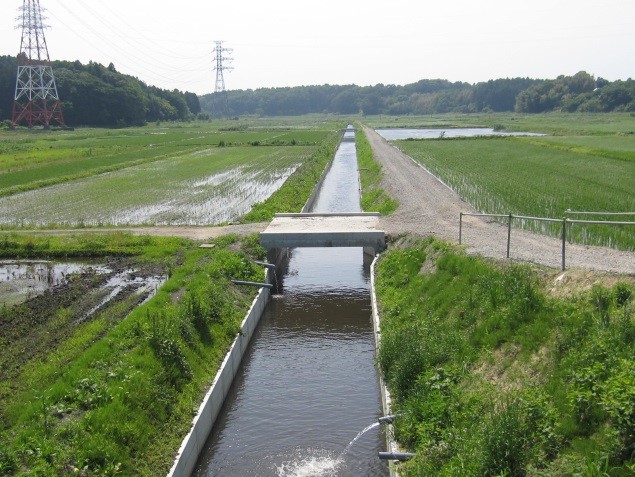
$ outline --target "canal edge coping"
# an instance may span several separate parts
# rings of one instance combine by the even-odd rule
[[[241,325],[240,330],[219,369],[194,418],[190,431],[182,442],[174,461],[173,465],[166,477],[189,477],[195,468],[199,456],[202,451],[239,368],[245,352],[269,300],[271,291],[267,288],[260,289]],[[268,270],[264,271],[268,280]]]
[[[378,356],[381,339],[381,332],[380,319],[376,295],[375,280],[375,267],[380,255],[377,254],[371,264],[370,277],[372,317],[376,351]],[[383,415],[387,416],[391,414],[391,395],[386,385],[380,370],[378,370]],[[385,428],[387,451],[394,453],[398,452],[398,447],[394,437],[394,430],[393,425],[389,423]],[[398,473],[394,466],[389,464],[390,477],[398,477]]]

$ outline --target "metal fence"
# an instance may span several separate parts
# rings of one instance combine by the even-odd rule
[[[562,269],[564,272],[566,265],[566,250],[567,236],[569,236],[569,243],[571,243],[571,228],[572,224],[590,224],[603,225],[622,226],[635,225],[634,221],[584,220],[568,218],[569,215],[622,216],[631,216],[635,217],[635,212],[583,212],[567,210],[564,218],[560,219],[514,215],[510,213],[506,214],[465,213],[460,212],[459,231],[459,244],[462,244],[463,216],[489,217],[502,219],[507,218],[507,240],[506,257],[510,259],[510,251],[512,223],[514,219],[556,223],[562,223],[561,234],[562,249],[561,256]]]

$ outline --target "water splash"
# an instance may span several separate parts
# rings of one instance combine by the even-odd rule
[[[380,422],[374,422],[366,427],[355,436],[341,453],[336,458],[331,455],[321,456],[311,456],[303,459],[290,462],[286,462],[276,468],[278,477],[336,477],[338,468],[344,463],[344,459],[346,455],[358,440],[365,434],[371,430],[379,426]]]
[[[338,466],[342,463],[341,457],[334,458],[330,456],[320,457],[313,456],[304,459],[298,462],[292,462],[284,463],[276,469],[278,477],[335,477]]]
[[[368,426],[358,433],[356,437],[349,443],[342,453],[341,456],[343,456],[352,448],[356,441],[360,439],[364,434],[374,428],[378,427],[381,424],[378,422],[374,422],[374,423]]]

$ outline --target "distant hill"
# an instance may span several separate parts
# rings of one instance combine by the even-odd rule
[[[183,120],[190,119],[200,112],[198,97],[193,93],[183,92],[176,90],[170,91],[147,85],[134,77],[117,72],[112,63],[108,67],[92,62],[85,66],[79,62],[56,61],[52,63],[59,95],[62,105],[65,122],[72,126],[121,127],[140,125],[160,120]],[[0,121],[11,118],[17,70],[17,61],[15,57],[7,56],[0,56]]]

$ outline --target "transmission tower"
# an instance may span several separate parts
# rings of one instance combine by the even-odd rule
[[[43,22],[46,18],[42,14],[39,0],[24,0],[20,15],[17,19],[20,23],[16,28],[22,28],[20,52],[17,59],[18,67],[12,117],[12,126],[24,120],[30,129],[35,125],[43,125],[47,130],[51,122],[55,122],[61,126],[65,126],[57,90],[44,33],[46,26]]]
[[[225,55],[232,53],[234,49],[222,47],[223,41],[215,41],[216,45],[212,53],[215,55],[215,63],[213,68],[216,72],[216,77],[214,93],[213,110],[219,110],[221,114],[227,116],[228,110],[227,94],[226,92],[224,76],[224,71],[232,71],[233,67],[225,65],[233,60],[233,58]]]

